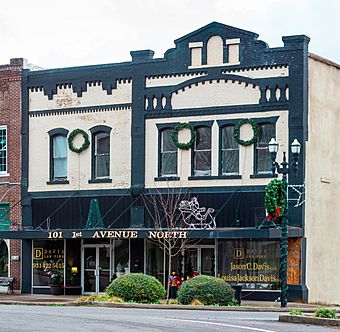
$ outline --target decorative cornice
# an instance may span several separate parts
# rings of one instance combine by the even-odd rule
[[[50,110],[34,111],[30,111],[29,114],[30,118],[31,117],[52,116],[57,115],[73,114],[84,113],[102,112],[106,112],[122,110],[131,110],[132,106],[130,102],[125,104],[121,104],[105,105],[86,107],[71,108],[65,109],[56,109]]]

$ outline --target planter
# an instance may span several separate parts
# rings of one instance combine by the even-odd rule
[[[62,295],[63,293],[63,289],[62,285],[50,285],[50,290],[52,295]]]

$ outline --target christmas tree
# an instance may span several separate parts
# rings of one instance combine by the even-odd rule
[[[104,228],[104,226],[103,219],[102,219],[99,207],[98,200],[96,199],[91,199],[89,212],[86,224],[86,229],[103,228]]]

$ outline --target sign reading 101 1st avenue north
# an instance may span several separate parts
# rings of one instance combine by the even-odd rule
[[[240,240],[227,240],[219,242],[219,277],[230,283],[239,283],[246,284],[246,286],[251,287],[255,284],[261,284],[261,288],[267,288],[274,289],[273,284],[277,285],[279,282],[279,265],[280,258],[278,241],[252,240],[238,239]]]

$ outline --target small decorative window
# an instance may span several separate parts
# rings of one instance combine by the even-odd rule
[[[193,176],[211,176],[211,127],[201,126],[203,127],[196,127],[195,130],[196,134],[196,138],[194,146],[193,157]]]
[[[94,178],[97,179],[105,178],[109,178],[110,174],[110,134],[106,132],[99,132],[94,135],[94,141],[95,145],[93,158],[94,170]]]
[[[177,147],[172,138],[172,135],[173,129],[165,129],[161,131],[161,146],[160,153],[161,166],[160,168],[161,176],[177,176]]]
[[[0,175],[2,174],[6,174],[7,172],[7,127],[5,126],[0,126]]]
[[[260,129],[256,144],[255,153],[256,172],[259,174],[264,174],[271,173],[271,169],[272,163],[270,154],[268,148],[268,144],[271,138],[275,136],[275,124],[269,123],[259,124]]]
[[[232,175],[239,174],[239,145],[233,137],[233,133],[234,127],[229,125],[230,126],[225,126],[221,128],[221,138],[220,165],[221,175]]]

